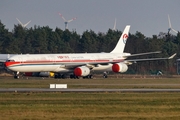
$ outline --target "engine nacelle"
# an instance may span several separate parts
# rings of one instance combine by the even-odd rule
[[[90,69],[88,67],[82,66],[83,67],[78,67],[74,69],[74,72],[75,76],[84,76],[82,77],[89,75],[90,73]]]
[[[122,63],[115,63],[114,65],[113,63],[112,70],[114,72],[121,72],[122,73],[127,71],[128,70],[128,66],[126,64]]]

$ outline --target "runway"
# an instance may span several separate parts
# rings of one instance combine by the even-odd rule
[[[94,92],[180,92],[180,89],[96,89],[98,88],[92,89],[68,89],[52,88],[54,89],[50,88],[52,89],[48,88],[0,88],[0,92],[2,93],[9,92],[16,92],[20,93],[18,92],[22,93],[25,92],[23,93],[28,92],[76,92],[74,93],[79,92],[91,92],[89,93]]]

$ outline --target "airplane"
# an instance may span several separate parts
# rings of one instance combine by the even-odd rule
[[[157,58],[137,59],[127,60],[128,57],[135,56],[145,55],[149,54],[160,53],[160,51],[151,52],[134,54],[126,53],[124,52],[124,48],[127,40],[130,28],[130,25],[127,25],[124,30],[118,42],[113,50],[109,53],[90,53],[58,54],[22,54],[13,56],[7,59],[5,63],[6,68],[12,71],[14,71],[14,78],[17,79],[19,78],[19,73],[22,72],[47,72],[47,71],[56,73],[55,74],[54,78],[64,78],[67,73],[71,73],[69,78],[78,78],[80,77],[93,78],[92,71],[96,72],[97,71],[112,71],[118,73],[123,73],[127,71],[128,69],[128,65],[130,65],[135,62],[139,61],[156,60],[172,59],[176,54],[176,53],[169,57],[161,58]]]

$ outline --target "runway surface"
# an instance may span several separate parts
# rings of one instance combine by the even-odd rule
[[[97,88],[93,89],[70,89],[62,88],[64,89],[60,88],[0,88],[0,92],[180,92],[180,89],[95,89]]]

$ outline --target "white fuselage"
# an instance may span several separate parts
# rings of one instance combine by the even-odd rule
[[[124,56],[131,55],[128,53],[80,53],[78,54],[34,54],[16,55],[14,56],[9,59],[10,63],[6,62],[5,64],[7,68],[13,71],[24,72],[41,72],[45,71],[58,72],[69,72],[73,71],[74,68],[80,66],[85,66],[83,65],[90,66],[88,67],[95,71],[98,70],[107,70],[111,68],[113,63],[123,62],[125,58]]]

